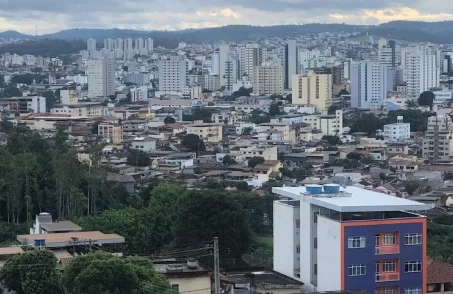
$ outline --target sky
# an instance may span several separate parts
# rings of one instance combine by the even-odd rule
[[[24,33],[34,34],[36,25],[39,34],[50,33],[71,28],[111,28],[157,30],[177,30],[191,28],[216,27],[232,24],[269,25],[282,24],[327,23],[376,24],[396,20],[417,20],[430,21],[453,20],[453,1],[449,0],[77,0],[73,1],[63,0],[0,0],[0,31],[15,30]]]

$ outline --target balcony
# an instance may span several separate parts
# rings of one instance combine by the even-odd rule
[[[398,281],[400,280],[400,274],[397,272],[381,272],[383,273],[379,273],[375,274],[375,281],[378,282]]]
[[[399,245],[381,245],[375,247],[375,254],[377,255],[394,254],[398,254],[399,252]]]

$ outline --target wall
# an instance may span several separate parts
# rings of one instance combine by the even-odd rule
[[[211,292],[211,281],[210,277],[206,276],[202,277],[182,278],[170,278],[168,279],[170,284],[173,285],[178,284],[179,286],[179,293],[184,293],[191,292],[199,294],[210,294]]]
[[[422,272],[416,273],[405,273],[404,266],[406,261],[422,261],[422,268],[426,268],[426,256],[424,252],[424,245],[404,245],[405,241],[405,235],[411,233],[422,233],[423,238],[423,242],[426,242],[426,233],[424,224],[425,218],[407,220],[357,222],[351,223],[343,223],[343,243],[341,247],[344,248],[343,267],[342,271],[344,276],[343,290],[365,290],[369,293],[374,293],[376,287],[388,287],[399,286],[402,294],[405,289],[418,287],[423,289],[423,276]],[[375,282],[375,262],[381,260],[391,260],[394,259],[399,259],[400,265],[400,280],[391,282]],[[386,232],[399,232],[400,254],[375,255],[375,235]],[[367,239],[365,248],[360,248],[348,249],[348,238],[354,236],[363,236]],[[353,277],[348,277],[348,266],[354,264],[365,264],[366,268],[366,275]]]
[[[341,223],[318,215],[317,236],[318,240],[317,244],[318,282],[317,291],[336,291],[341,289]]]
[[[289,277],[296,279],[298,278],[294,276],[294,269],[298,267],[297,263],[296,248],[297,239],[296,230],[296,220],[300,215],[299,207],[292,206],[279,201],[274,201],[273,207],[274,215],[273,228],[274,234],[273,238],[274,246],[274,270]]]

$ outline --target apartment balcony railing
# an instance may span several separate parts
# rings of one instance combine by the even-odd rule
[[[401,280],[400,279],[400,274],[396,272],[384,272],[380,273],[377,273],[375,276],[375,281],[378,282],[397,281]]]
[[[380,246],[376,246],[375,249],[375,253],[376,255],[393,254],[398,254],[400,249],[399,250],[399,245],[382,245]]]

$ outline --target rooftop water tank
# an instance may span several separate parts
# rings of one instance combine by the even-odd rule
[[[309,194],[321,194],[323,191],[323,186],[314,184],[310,184],[312,185],[306,185],[306,193]]]
[[[322,187],[324,188],[324,192],[328,194],[336,194],[340,192],[340,185],[336,184],[326,184]]]

